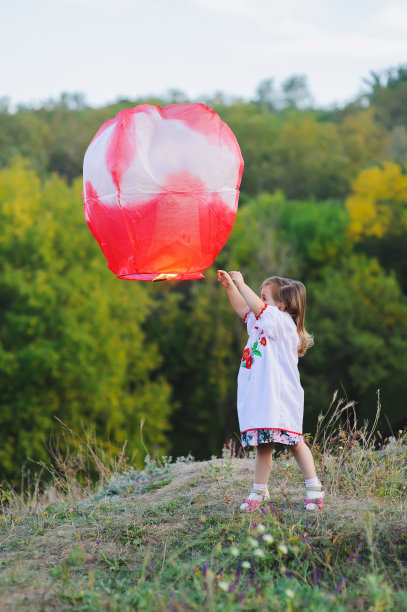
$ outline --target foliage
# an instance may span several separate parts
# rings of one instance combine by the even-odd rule
[[[407,174],[405,169],[394,163],[384,161],[382,167],[374,166],[361,172],[353,182],[353,193],[346,199],[346,205],[349,211],[351,220],[349,228],[350,233],[358,239],[364,236],[374,236],[381,239],[386,233],[395,236],[403,234],[407,231]]]
[[[127,439],[132,452],[141,448],[139,431],[140,418],[146,418],[145,437],[148,444],[156,442],[165,445],[168,422],[170,389],[164,378],[153,376],[161,360],[156,346],[142,332],[143,321],[154,304],[141,284],[120,282],[107,272],[105,261],[95,241],[90,239],[81,204],[81,181],[75,181],[71,188],[55,175],[42,182],[25,161],[17,160],[10,168],[0,173],[0,270],[1,293],[0,314],[0,426],[3,436],[0,451],[0,463],[4,474],[13,475],[29,454],[35,459],[48,457],[44,445],[48,440],[54,415],[77,428],[81,422],[96,424],[97,434],[116,447]]]
[[[407,294],[407,243],[406,239],[407,225],[407,179],[406,168],[391,162],[383,162],[382,166],[374,166],[359,173],[353,183],[353,190],[345,202],[350,216],[349,233],[360,245],[359,249],[370,255],[375,254],[386,269],[395,272],[403,289]]]
[[[362,403],[357,412],[371,417],[375,389],[381,388],[387,414],[394,424],[407,418],[404,400],[391,401],[387,391],[394,387],[400,395],[407,373],[407,299],[403,295],[394,275],[388,275],[376,260],[363,255],[351,254],[337,269],[325,267],[320,281],[310,283],[308,287],[308,319],[311,330],[315,337],[315,345],[305,360],[303,378],[307,404],[312,411],[320,411],[326,406],[333,388],[341,383],[349,397]],[[310,425],[309,416],[306,423]]]
[[[407,64],[395,67],[391,67],[378,72],[376,71],[370,71],[370,78],[363,79],[368,88],[365,94],[365,96],[374,109],[377,120],[387,128],[399,125],[406,125],[407,121]]]

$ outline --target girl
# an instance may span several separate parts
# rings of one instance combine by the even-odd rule
[[[261,299],[246,285],[241,272],[218,270],[218,280],[227,290],[231,305],[246,325],[249,337],[242,356],[238,377],[237,406],[242,446],[257,446],[253,490],[240,506],[240,511],[251,511],[270,498],[267,484],[272,465],[272,454],[275,441],[289,446],[305,478],[306,494],[304,509],[313,510],[323,508],[324,488],[317,477],[311,452],[303,440],[302,429],[304,397],[298,370],[298,357],[304,355],[309,347],[313,345],[313,338],[304,328],[306,293],[304,285],[299,281],[273,276],[265,279],[261,286]]]

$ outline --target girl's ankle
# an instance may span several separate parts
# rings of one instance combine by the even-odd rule
[[[268,489],[268,485],[267,483],[263,484],[255,483],[253,485],[253,489],[256,490],[262,491],[263,490]]]
[[[321,486],[322,484],[317,476],[309,479],[305,479],[305,485],[308,486]]]

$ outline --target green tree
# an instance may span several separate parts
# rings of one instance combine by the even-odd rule
[[[376,408],[375,390],[381,388],[384,411],[393,423],[407,418],[403,389],[407,374],[407,299],[403,294],[394,274],[387,274],[375,258],[370,258],[363,254],[353,254],[343,259],[339,267],[325,267],[319,280],[310,283],[308,287],[308,318],[310,329],[315,338],[315,345],[304,360],[304,382],[306,393],[306,423],[313,422],[318,412],[327,406],[334,390],[342,384],[349,398],[360,403],[357,409],[359,416],[372,418]]]
[[[284,106],[298,108],[308,108],[312,106],[313,102],[313,97],[309,89],[308,80],[307,76],[304,74],[294,74],[283,81],[281,88],[283,93]]]
[[[17,160],[11,167],[0,172],[0,284],[0,427],[3,435],[0,450],[0,466],[3,474],[13,478],[28,455],[37,460],[47,458],[46,444],[56,416],[80,433],[82,424],[92,423],[102,444],[118,451],[127,439],[127,453],[137,453],[136,462],[142,467],[145,453],[140,441],[140,419],[145,418],[144,441],[151,448],[157,442],[164,451],[168,446],[167,432],[170,409],[170,388],[163,376],[155,375],[161,361],[157,347],[143,332],[144,321],[155,300],[141,284],[117,280],[108,270],[106,262],[83,217],[82,182],[77,179],[71,187],[54,175],[42,182],[26,161]]]
[[[370,78],[363,79],[367,89],[365,96],[374,109],[377,120],[389,130],[394,126],[407,124],[407,64],[395,67],[391,67],[381,71],[370,71]]]
[[[395,271],[403,290],[407,294],[407,181],[406,164],[404,167],[390,162],[385,162],[380,166],[374,166],[359,173],[352,185],[353,189],[346,201],[346,206],[350,216],[349,233],[357,243],[357,250],[372,256],[376,255],[383,266],[389,271]]]

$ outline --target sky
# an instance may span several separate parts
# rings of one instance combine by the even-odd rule
[[[292,74],[305,74],[316,105],[322,107],[345,104],[365,89],[362,79],[368,78],[371,70],[377,72],[407,63],[407,0],[95,0],[9,0],[0,10],[0,51],[2,60],[0,72],[0,98],[7,97],[14,103],[37,104],[49,98],[58,98],[61,92],[82,92],[91,106],[100,106],[118,99],[164,94],[170,89],[180,89],[195,101],[219,91],[248,100],[254,97],[257,86],[263,79],[274,78],[277,86]]]

